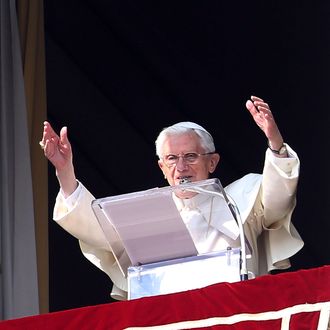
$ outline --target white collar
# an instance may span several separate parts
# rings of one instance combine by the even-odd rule
[[[204,216],[206,220],[211,212],[209,224],[227,236],[234,240],[238,238],[239,234],[239,230],[238,226],[229,209],[225,201],[220,197],[211,196],[206,194],[198,194],[193,197],[189,199],[181,199],[173,194],[173,198],[179,212],[188,211],[198,209]]]

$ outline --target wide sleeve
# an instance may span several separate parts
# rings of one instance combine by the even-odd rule
[[[91,204],[95,198],[80,182],[80,191],[71,206],[67,204],[62,194],[58,193],[53,213],[53,219],[65,230],[78,239],[81,250],[84,256],[97,267],[106,273],[111,279],[114,284],[112,297],[119,300],[126,299],[127,281],[121,271],[111,250],[109,243],[106,239],[104,234],[92,209]],[[114,291],[120,294],[113,295]]]
[[[62,194],[59,192],[56,199],[53,214],[53,219],[65,230],[78,239],[89,245],[99,248],[108,249],[108,244],[101,228],[99,225],[97,220],[91,207],[91,202],[96,198],[80,183],[81,189],[71,208],[66,202]]]
[[[290,157],[286,158],[279,158],[273,155],[273,153],[267,148],[262,178],[262,194],[261,199],[264,209],[264,213],[265,221],[264,226],[268,228],[290,213],[295,206],[296,200],[296,193],[299,175],[300,162],[296,153],[287,145],[287,149]]]
[[[274,156],[270,150],[267,150],[262,180],[260,199],[263,209],[263,231],[260,240],[262,242],[267,264],[268,271],[275,269],[282,269],[290,266],[288,259],[300,250],[303,246],[303,242],[299,234],[291,222],[292,214],[296,205],[296,194],[298,182],[300,162],[297,155],[287,144],[287,148],[290,157],[286,158],[279,158]]]

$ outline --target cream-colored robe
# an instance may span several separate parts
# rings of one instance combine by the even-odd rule
[[[296,203],[296,194],[299,172],[299,160],[295,152],[288,145],[287,148],[291,158],[277,158],[267,149],[263,174],[249,174],[229,185],[225,189],[235,202],[240,212],[244,225],[244,231],[252,249],[252,258],[248,260],[248,270],[257,275],[264,274],[274,269],[284,269],[290,267],[289,258],[299,251],[303,246],[303,242],[290,220]],[[127,287],[127,280],[122,274],[117,264],[91,207],[91,203],[95,198],[80,182],[81,190],[77,199],[73,205],[69,207],[60,192],[57,197],[53,217],[55,221],[67,231],[79,240],[81,250],[85,257],[109,276],[113,283],[112,298],[117,299],[126,299]],[[213,225],[216,228],[216,221]]]

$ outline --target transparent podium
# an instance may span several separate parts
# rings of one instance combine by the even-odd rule
[[[216,199],[217,208],[212,209],[216,217],[224,218],[240,232],[240,226],[233,210],[219,179],[210,179],[197,182],[187,183],[176,186],[169,186],[103,198],[92,201],[92,207],[122,273],[128,280],[128,299],[178,292],[202,287],[221,282],[234,282],[242,280],[242,262],[246,256],[245,249],[245,242],[241,241],[238,247],[228,247],[223,250],[201,254],[199,254],[189,231],[179,211],[175,200],[192,199],[202,195],[205,200],[209,198]],[[242,246],[243,246],[244,258],[242,259]]]
[[[134,299],[149,296],[185,291],[193,289],[205,287],[209,285],[224,282],[235,282],[240,281],[240,249],[236,248],[191,257],[181,258],[155,263],[138,266],[132,266],[128,268],[128,299]]]

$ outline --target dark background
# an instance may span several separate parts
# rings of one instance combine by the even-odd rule
[[[327,208],[329,201],[329,117],[330,3],[326,1],[181,1],[45,0],[45,15],[48,119],[56,129],[67,126],[74,151],[74,162],[77,176],[96,197],[100,197],[141,190],[166,184],[158,168],[155,154],[154,141],[159,131],[164,127],[183,120],[195,121],[209,130],[214,137],[222,161],[214,176],[220,178],[224,185],[250,172],[261,172],[266,148],[265,137],[255,124],[245,108],[245,102],[252,95],[260,96],[269,103],[286,142],[298,152],[301,162],[301,177],[298,189],[298,204],[292,219],[305,242],[305,247],[292,260],[292,270],[322,266],[329,263],[329,219]],[[85,259],[81,253],[77,241],[50,220],[50,306],[51,311],[109,302],[112,283],[109,278]],[[50,219],[58,187],[54,170],[49,167],[49,199]]]

